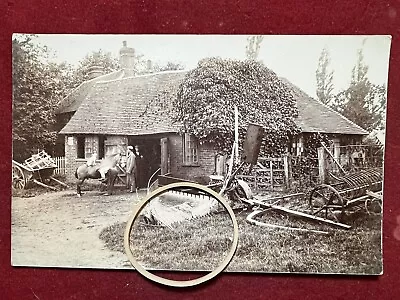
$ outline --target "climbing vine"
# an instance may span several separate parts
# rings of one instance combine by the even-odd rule
[[[291,92],[275,73],[259,62],[249,61],[230,60],[218,58],[207,58],[199,62],[197,68],[188,72],[178,91],[177,96],[173,101],[173,120],[182,124],[182,131],[191,133],[202,143],[213,143],[217,149],[224,152],[229,152],[234,140],[234,106],[238,106],[239,114],[239,140],[243,142],[247,127],[250,122],[262,125],[265,131],[261,152],[262,155],[279,155],[286,151],[290,138],[298,133],[299,129],[294,120],[298,113],[295,101]]]

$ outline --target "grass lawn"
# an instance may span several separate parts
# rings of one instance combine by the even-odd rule
[[[257,220],[273,224],[294,227],[327,231],[327,234],[293,231],[256,226],[246,222],[246,217],[251,211],[238,211],[236,215],[239,226],[239,245],[232,261],[226,271],[255,272],[337,273],[354,274],[378,274],[382,272],[381,231],[381,214],[368,214],[360,212],[347,216],[346,223],[353,226],[350,230],[339,229],[320,223],[302,219],[272,210],[268,210]],[[137,222],[132,232],[131,244],[135,258],[144,266],[151,269],[176,270],[211,270],[218,266],[229,251],[233,235],[231,221],[227,213],[219,213],[174,225],[174,230],[159,226],[150,226]],[[110,249],[123,252],[123,236],[126,224],[120,223],[106,228],[101,232],[100,237]],[[292,199],[280,204],[293,209],[304,210],[304,199]]]

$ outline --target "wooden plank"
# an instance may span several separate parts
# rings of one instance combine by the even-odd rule
[[[319,148],[317,149],[318,153],[318,166],[319,178],[322,183],[325,183],[326,179],[326,175],[325,160],[325,153],[323,148]]]
[[[23,169],[27,171],[32,172],[33,170],[29,167],[16,161],[12,160],[12,164],[14,164]]]
[[[271,172],[270,168],[268,169],[256,169],[256,173],[262,173]],[[273,169],[274,174],[275,172],[278,173],[284,173],[285,171],[285,169]]]
[[[286,188],[289,189],[291,184],[290,167],[290,162],[291,162],[288,155],[287,155],[285,156],[284,157],[284,170],[285,178]]]
[[[52,180],[65,187],[68,187],[68,185],[58,180],[51,176],[49,178]]]
[[[258,185],[261,186],[271,186],[271,184],[269,183],[259,182]]]
[[[284,160],[281,158],[264,158],[262,157],[257,159],[260,161],[267,161],[271,162],[269,161],[276,162],[280,162]]]
[[[273,163],[272,161],[268,162],[271,164],[269,164],[270,170],[270,181],[272,189],[274,188],[273,179]]]
[[[57,189],[51,186],[50,186],[38,181],[39,180],[33,179],[33,183],[34,182],[39,185],[43,187],[51,189],[55,191],[57,191]]]
[[[237,175],[236,177],[240,179],[252,179],[253,181],[254,176],[250,175]]]
[[[169,173],[169,168],[168,159],[169,155],[168,150],[168,138],[163,138],[160,140],[161,148],[161,175],[165,175],[165,174]]]
[[[340,164],[335,158],[333,154],[330,151],[325,145],[322,141],[321,144],[326,151],[331,157],[335,163],[343,173],[344,174],[346,174],[346,172]]]

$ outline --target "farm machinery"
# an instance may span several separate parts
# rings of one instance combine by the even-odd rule
[[[348,229],[352,226],[342,223],[343,217],[349,210],[365,208],[368,214],[373,206],[378,207],[381,211],[383,174],[382,169],[367,169],[351,174],[344,174],[341,178],[330,174],[333,179],[330,184],[321,184],[316,186],[308,193],[299,193],[268,198],[253,195],[251,190],[245,181],[236,178],[237,172],[249,164],[249,171],[257,163],[263,132],[262,126],[250,124],[248,128],[243,147],[243,153],[241,160],[234,171],[231,164],[226,177],[218,178],[214,176],[209,186],[230,200],[231,205],[243,208],[251,212],[246,219],[249,223],[261,226],[274,227],[283,227],[276,225],[268,224],[257,219],[271,209],[305,219],[316,221],[333,226]],[[186,203],[167,209],[159,202],[155,201],[148,206],[147,215],[154,220],[169,227],[173,223],[193,218]],[[206,197],[207,201],[196,205],[196,217],[208,214],[218,208],[217,202]],[[295,210],[279,204],[290,198],[302,199],[307,209]],[[197,191],[184,191],[186,197],[197,196]],[[285,227],[285,229],[296,230],[303,230],[300,228],[293,228]],[[174,182],[178,182],[179,178],[172,178]],[[235,153],[232,148],[232,159]],[[307,231],[320,231],[307,229]]]
[[[368,169],[352,174],[347,174],[341,177],[334,177],[334,182],[330,184],[321,184],[312,189],[309,196],[309,204],[311,215],[320,216],[326,218],[333,218],[338,221],[340,221],[342,216],[349,210],[355,208],[364,208],[369,213],[370,207],[375,204],[381,209],[382,195],[382,190],[383,174],[382,169],[378,168],[379,169]]]

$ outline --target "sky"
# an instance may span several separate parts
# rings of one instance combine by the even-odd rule
[[[334,77],[333,82],[336,93],[348,87],[351,77],[351,72],[357,60],[357,51],[362,47],[365,62],[369,67],[368,76],[371,82],[377,84],[387,84],[391,36],[326,36],[298,35],[294,36],[276,35],[265,35],[261,45],[258,59],[280,76],[286,78],[302,89],[312,97],[316,97],[316,71],[320,54],[324,47],[328,50],[331,58],[330,69],[334,71]],[[245,59],[245,51],[248,35],[81,35],[59,34],[39,34],[37,40],[40,44],[45,45],[54,52],[53,60],[59,62],[66,62],[75,66],[89,53],[101,49],[117,57],[123,41],[127,41],[128,46],[134,48],[137,54],[142,54],[146,58],[160,64],[164,64],[169,61],[181,63],[187,69],[195,68],[199,60],[206,57],[217,56],[224,58],[239,59]]]

